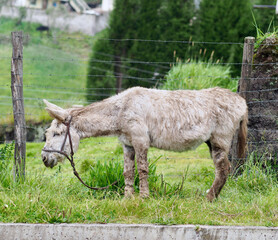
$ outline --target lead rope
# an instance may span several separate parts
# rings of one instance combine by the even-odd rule
[[[68,123],[64,123],[67,127],[66,135],[65,136],[62,146],[61,145],[61,150],[54,150],[42,149],[43,151],[48,152],[55,152],[63,155],[68,159],[72,166],[74,175],[78,178],[81,183],[88,188],[94,190],[104,190],[109,188],[109,187],[114,185],[118,183],[118,180],[107,186],[103,187],[92,187],[86,184],[81,178],[76,170],[75,165],[73,158],[74,153],[73,150],[72,142],[70,132],[70,125],[72,118],[73,117],[71,117]],[[68,135],[69,138],[70,148],[71,151],[70,156],[65,152],[63,150]]]

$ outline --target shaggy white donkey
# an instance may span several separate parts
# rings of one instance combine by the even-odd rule
[[[227,157],[234,134],[239,129],[238,139],[239,147],[238,157],[243,157],[246,143],[247,127],[247,106],[245,100],[237,94],[225,89],[215,88],[200,90],[181,90],[173,91],[150,89],[135,87],[114,96],[99,102],[94,103],[85,107],[67,109],[63,109],[45,100],[46,108],[50,115],[55,118],[46,133],[46,140],[45,149],[54,150],[60,148],[66,132],[66,125],[71,118],[70,129],[74,152],[77,151],[80,139],[84,138],[109,135],[116,135],[123,144],[124,154],[125,195],[128,196],[134,193],[133,186],[134,182],[135,154],[137,163],[140,181],[140,196],[145,197],[149,196],[147,152],[150,146],[162,149],[177,151],[183,151],[195,148],[204,142],[208,143],[215,167],[215,179],[212,186],[208,192],[207,197],[210,201],[217,197],[225,183],[231,167]],[[58,153],[41,151],[44,164],[48,167],[53,167],[65,157]],[[67,154],[71,153],[68,138],[64,149]]]

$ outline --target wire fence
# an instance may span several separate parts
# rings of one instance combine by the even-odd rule
[[[83,104],[85,105],[93,103],[98,100],[87,100],[87,96],[102,97],[109,97],[114,92],[126,90],[123,88],[96,88],[86,87],[84,80],[90,77],[97,79],[102,77],[109,78],[114,78],[119,76],[123,79],[130,79],[136,81],[140,86],[140,83],[146,83],[157,84],[158,87],[162,85],[165,79],[164,77],[171,68],[173,66],[180,63],[190,65],[192,61],[179,61],[171,59],[168,61],[159,61],[139,60],[135,58],[122,57],[120,61],[114,59],[118,56],[101,52],[95,52],[95,56],[99,56],[101,58],[92,58],[88,56],[72,56],[69,54],[64,55],[63,51],[60,52],[62,56],[51,56],[47,51],[53,49],[50,47],[41,47],[46,51],[43,56],[38,54],[38,56],[29,54],[24,55],[24,62],[25,66],[40,64],[46,64],[49,68],[50,64],[63,63],[66,69],[70,69],[74,66],[83,69],[83,71],[70,72],[66,71],[62,72],[56,72],[46,67],[44,71],[32,71],[28,66],[24,73],[24,105],[27,110],[24,116],[28,119],[37,118],[41,111],[44,111],[43,99],[69,107],[74,104]],[[0,113],[0,120],[12,119],[13,115],[12,108],[12,98],[10,92],[11,85],[9,68],[7,66],[6,71],[0,71],[0,87],[1,91],[0,100],[0,105],[3,109]],[[155,44],[165,44],[166,47],[171,43],[185,44],[193,46],[198,45],[235,45],[242,47],[244,43],[234,42],[211,42],[160,40],[144,39],[108,39],[104,38],[100,41],[130,42],[131,41],[143,42]],[[278,88],[269,86],[263,89],[239,91],[239,93],[251,94],[258,93],[260,97],[246,101],[249,106],[259,104],[264,107],[267,104],[274,104],[278,102],[277,95]],[[108,71],[104,68],[88,66],[89,61],[91,63],[103,63],[111,68],[120,67],[135,72],[133,76],[114,71]],[[200,64],[206,65],[235,66],[242,66],[248,64],[240,62],[223,62],[219,61],[211,62],[200,62]],[[269,114],[251,113],[248,118],[267,118],[278,121],[278,114]],[[263,144],[268,145],[278,145],[278,139],[275,140],[266,138],[264,141],[248,141],[249,145]],[[249,128],[250,134],[258,132],[259,134],[272,133],[276,133],[278,130],[274,127],[271,129],[263,129]],[[93,40],[93,37],[55,37],[56,40]],[[11,60],[11,56],[4,54],[0,51],[0,66],[7,64]],[[278,62],[266,62],[252,64],[254,67],[259,66],[273,66],[278,65]],[[198,75],[197,78],[223,78],[222,76],[212,75]],[[98,74],[93,75],[86,72],[91,68],[104,73]],[[245,81],[257,81],[264,78],[256,77],[245,78]],[[238,81],[241,77],[226,77],[226,81]],[[69,79],[71,83],[83,80],[83,84],[76,84],[72,86],[69,84],[65,84]],[[273,93],[272,97],[266,100],[262,93]],[[28,124],[25,129],[32,130],[37,130],[37,127]],[[0,35],[0,39],[10,41],[10,36]],[[118,144],[118,140],[114,142],[100,142],[95,144]],[[136,73],[144,73],[150,77],[138,77]],[[269,80],[277,81],[278,77],[268,77]],[[136,67],[124,65],[122,63],[136,64]],[[36,38],[28,36],[28,41],[37,40]],[[142,67],[147,66],[154,68],[152,70],[147,70]],[[197,77],[195,75],[187,75],[188,79]],[[257,44],[262,45],[272,46],[277,44]],[[158,66],[161,70],[160,72],[155,72]],[[110,59],[102,60],[103,55]],[[177,81],[181,79],[170,79],[173,81]],[[5,143],[5,140],[1,140],[0,143]],[[38,81],[34,81],[30,79],[38,79]],[[187,158],[193,160],[198,158]],[[19,112],[15,114],[24,114]],[[211,158],[203,158],[206,160]],[[50,38],[51,41],[55,39]]]

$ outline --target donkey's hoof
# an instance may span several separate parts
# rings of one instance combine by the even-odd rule
[[[215,194],[214,194],[210,191],[206,191],[208,192],[206,197],[208,201],[212,202],[216,197]]]
[[[125,197],[126,198],[132,198],[134,195],[134,189],[132,188],[125,188],[125,195],[124,193]]]
[[[144,199],[150,198],[149,197],[149,192],[140,192],[140,197]]]

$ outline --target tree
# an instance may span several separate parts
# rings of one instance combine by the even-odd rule
[[[246,36],[250,35],[254,35],[254,30],[252,16],[252,6],[250,1],[234,0],[233,1],[229,0],[214,1],[208,0],[202,0],[198,17],[199,27],[198,40],[206,42],[226,42],[243,43]],[[239,44],[205,44],[209,54],[214,53],[214,59],[223,61],[224,62],[232,62],[241,63],[242,49]],[[233,65],[234,75],[238,75],[240,70],[240,66]]]
[[[151,1],[147,0],[115,0],[115,7],[110,19],[109,27],[105,32],[105,37],[101,38],[94,44],[89,69],[89,75],[87,85],[89,88],[98,87],[115,87],[119,92],[122,88],[126,88],[137,85],[148,87],[155,85],[159,79],[162,79],[169,69],[169,65],[161,64],[157,64],[154,62],[169,62],[173,61],[173,53],[176,52],[176,57],[184,58],[186,54],[187,45],[174,42],[163,42],[163,40],[178,40],[183,41],[189,39],[192,33],[192,19],[194,15],[194,7],[193,0],[179,0],[175,1],[167,0],[155,0]],[[104,98],[101,95],[96,98],[91,94],[98,94],[98,90],[89,89],[88,100]],[[107,78],[108,72],[115,77]],[[116,92],[112,90],[110,93]],[[99,76],[97,79],[95,75]]]

